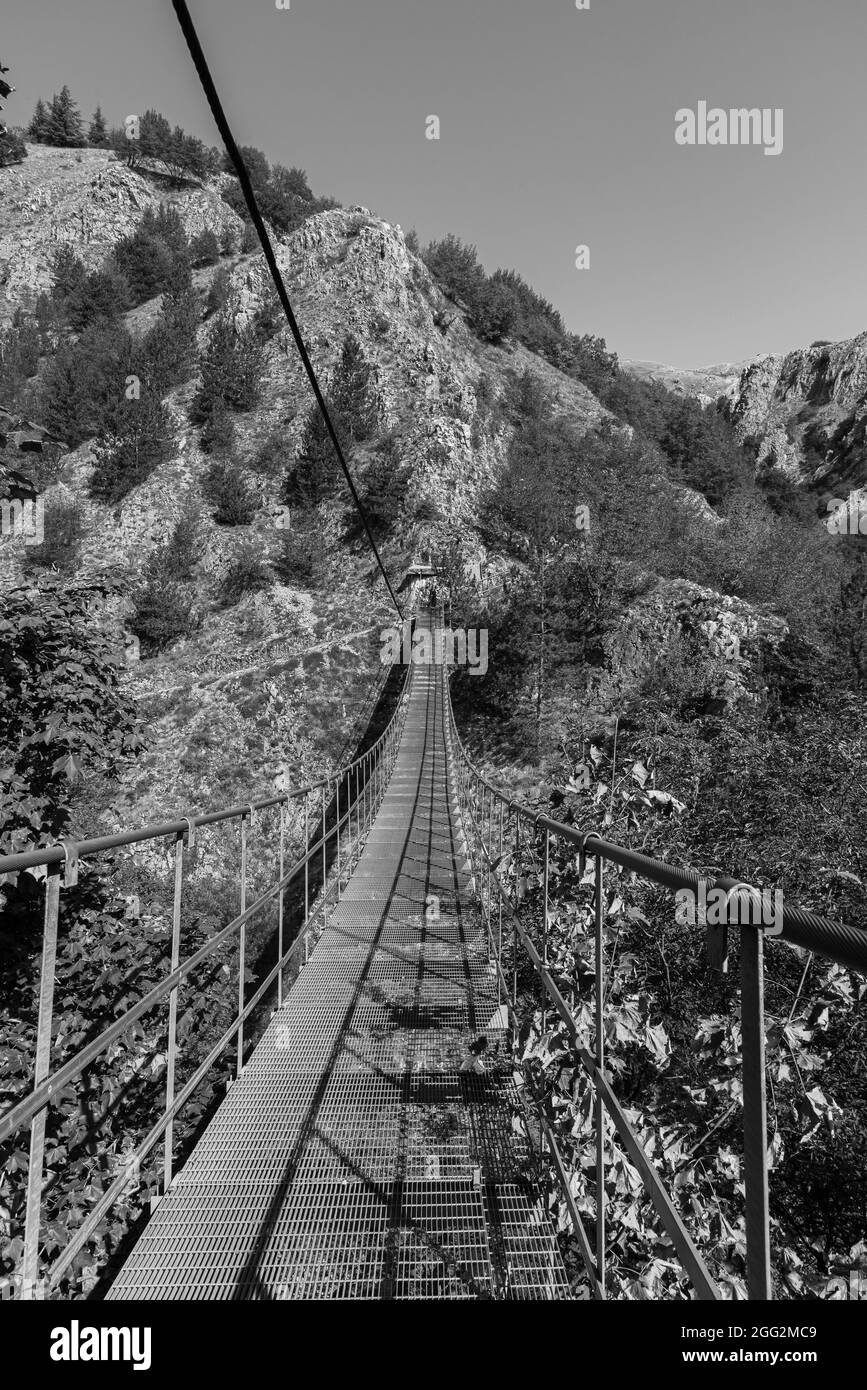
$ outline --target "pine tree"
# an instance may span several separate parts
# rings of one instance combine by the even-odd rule
[[[342,423],[343,433],[339,435],[341,442],[362,442],[368,439],[375,433],[377,426],[377,414],[375,398],[371,386],[371,368],[364,356],[358,340],[351,334],[347,334],[344,340],[340,361],[335,373],[332,388],[332,396],[335,409]]]
[[[378,448],[363,477],[361,495],[363,509],[376,538],[384,538],[392,533],[405,508],[411,472],[402,458],[398,443],[392,436],[388,436]],[[357,510],[351,509],[344,534],[347,540],[360,540],[365,533]]]
[[[199,311],[198,300],[192,288],[178,292],[169,291],[164,294],[160,317],[145,336],[142,347],[143,373],[151,386],[162,394],[189,378],[194,369]]]
[[[97,105],[88,130],[87,140],[89,145],[103,148],[107,142],[107,126],[100,106]]]
[[[249,485],[245,474],[237,464],[224,458],[216,458],[211,464],[204,480],[204,493],[214,509],[214,519],[217,524],[226,526],[249,525],[257,512],[258,498]]]
[[[250,410],[257,404],[261,394],[261,380],[264,363],[263,347],[251,326],[236,330],[231,313],[225,308],[214,320],[202,358],[202,381],[190,407],[190,418],[195,423],[203,423],[210,414],[214,402],[218,397],[228,406],[241,411]]]
[[[235,440],[235,428],[233,419],[221,397],[216,397],[213,401],[206,419],[203,424],[200,441],[203,452],[207,454],[227,454],[232,450]]]
[[[171,456],[172,434],[171,422],[158,396],[152,391],[145,391],[139,400],[128,401],[117,433],[110,435],[95,445],[93,451],[96,463],[90,486],[91,495],[110,504],[115,504],[148,478],[157,468]]]
[[[81,118],[77,105],[73,100],[68,86],[64,84],[59,95],[55,94],[52,98],[48,120],[47,143],[65,147],[78,147],[85,144]]]
[[[196,267],[212,265],[218,263],[220,252],[219,243],[215,234],[210,228],[206,228],[196,235],[192,240],[190,247],[190,255],[192,263]]]
[[[310,508],[334,496],[338,488],[339,465],[325,421],[318,405],[314,405],[308,414],[298,454],[288,472],[284,488],[284,498],[288,505]],[[333,404],[329,402],[329,412],[340,436],[339,426]]]
[[[27,157],[27,149],[21,134],[18,130],[0,127],[0,167],[6,167],[20,163]]]
[[[38,98],[35,109],[27,131],[29,138],[36,143],[48,143],[49,113],[42,98]]]
[[[127,309],[129,302],[129,290],[125,277],[108,261],[104,267],[87,275],[72,290],[66,299],[65,310],[67,320],[73,331],[80,332],[89,325],[102,319],[117,320]]]
[[[78,258],[70,245],[63,244],[58,248],[54,259],[52,296],[55,302],[61,305],[77,290],[85,279],[87,273],[82,262]]]
[[[90,430],[90,413],[86,396],[86,390],[83,386],[80,357],[74,344],[63,344],[49,362],[43,382],[44,394],[43,418],[51,434],[74,447],[88,437]]]

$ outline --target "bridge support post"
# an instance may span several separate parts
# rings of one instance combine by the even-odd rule
[[[746,1259],[748,1296],[750,1300],[769,1300],[772,1296],[770,1260],[764,1007],[763,990],[763,934],[760,928],[744,925],[741,930],[740,951],[741,973],[741,1010],[744,1122],[744,1157],[746,1212]]]
[[[498,972],[498,1002],[506,1002],[500,997],[503,989],[502,962],[503,934],[503,899],[498,889],[498,944],[497,951],[500,968]],[[499,811],[499,829],[498,860],[502,862],[504,842],[504,805],[500,800]]]
[[[284,893],[281,887],[278,896],[278,961],[279,967],[277,977],[277,1000],[278,1008],[282,1006],[283,998],[283,969],[282,965],[283,957],[284,919]],[[288,808],[288,795],[286,802],[281,802],[279,809],[279,821],[278,881],[282,881],[284,874],[286,813]]]
[[[240,925],[239,944],[238,1016],[237,1051],[237,1068],[236,1075],[240,1077],[243,1067],[243,1054],[244,1036],[243,1015],[245,996],[246,921]],[[247,816],[250,812],[245,811],[241,813],[240,828],[240,914],[244,913],[246,909],[247,883]]]
[[[309,817],[308,795],[305,791],[304,800],[304,830],[305,848],[304,871],[304,886],[305,904],[304,919],[305,941],[305,965],[307,960],[307,924],[309,920],[309,874],[310,852]]]
[[[59,910],[60,865],[54,864],[47,867],[45,882],[45,906],[34,1085],[38,1086],[49,1074]],[[21,1299],[30,1301],[38,1296],[39,1280],[39,1241],[41,1220],[44,1153],[47,1106],[43,1106],[33,1117],[31,1124],[21,1290]]]
[[[605,1059],[604,1018],[605,988],[603,862],[600,855],[594,858],[595,976],[595,1059],[597,1075],[603,1075]],[[606,1296],[606,1209],[605,1168],[606,1112],[600,1086],[597,1082],[595,1099],[596,1157],[596,1255],[598,1291],[603,1300]]]
[[[183,851],[188,832],[180,831],[175,840],[175,859],[172,938],[170,968],[172,973],[178,968],[180,957],[180,937],[183,878]],[[166,1071],[166,1110],[171,1109],[175,1096],[175,1077],[177,1041],[178,986],[170,992]],[[163,1193],[169,1192],[173,1177],[173,1121],[169,1119],[164,1136]]]
[[[547,970],[548,962],[548,951],[547,947],[548,937],[549,872],[550,833],[546,828],[544,844],[543,899],[542,944],[542,955],[543,965]],[[542,1032],[546,1032],[547,1010],[547,994],[543,988],[542,995]]]

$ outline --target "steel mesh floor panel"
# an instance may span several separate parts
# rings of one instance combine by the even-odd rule
[[[414,669],[404,727],[389,785],[351,876],[290,990],[172,1186],[155,1211],[109,1292],[108,1298],[298,1300],[564,1298],[569,1291],[555,1236],[532,1182],[531,1157],[522,1124],[503,1009],[472,887],[443,722],[443,690],[438,669]]]

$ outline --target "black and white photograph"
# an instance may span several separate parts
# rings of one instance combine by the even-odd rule
[[[19,0],[4,0],[0,26],[0,1333],[35,1376],[223,1371],[226,1346],[271,1358],[287,1336],[345,1353],[411,1328],[513,1347],[518,1326],[469,1303],[604,1304],[520,1313],[531,1354],[604,1336],[614,1371],[698,1375],[712,1363],[826,1370],[854,1341],[867,1288],[867,107],[864,0]]]

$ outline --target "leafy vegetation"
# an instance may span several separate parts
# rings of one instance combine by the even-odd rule
[[[9,853],[63,835],[69,824],[72,791],[81,778],[96,775],[113,776],[140,746],[132,704],[121,691],[111,642],[92,621],[87,609],[104,601],[110,591],[106,585],[71,583],[66,576],[44,575],[36,585],[6,590],[0,622],[0,743],[7,761],[0,774],[0,835]]]
[[[261,592],[271,587],[275,580],[274,571],[263,557],[259,548],[254,544],[249,544],[236,555],[230,564],[221,583],[219,599],[221,606],[227,607],[236,603],[247,594]]]
[[[52,569],[71,574],[77,569],[82,544],[87,532],[83,508],[79,499],[72,495],[55,494],[45,503],[43,520],[44,538],[40,544],[27,546],[26,561],[28,567],[38,569]]]
[[[370,368],[354,335],[347,334],[327,392],[327,406],[336,434],[345,452],[371,439],[377,429],[377,406]],[[289,505],[309,508],[337,495],[341,482],[340,466],[323,415],[315,403],[308,413],[298,454],[287,472],[283,496]]]
[[[138,399],[124,400],[124,408],[120,411],[115,430],[101,439],[93,448],[95,463],[90,485],[91,495],[104,502],[114,505],[121,501],[132,489],[143,482],[172,455],[173,431],[171,420],[157,394],[146,390]]]
[[[207,499],[213,508],[213,516],[218,525],[229,526],[249,525],[259,507],[259,498],[250,485],[242,467],[234,461],[219,457],[213,460],[204,479],[203,490]]]

